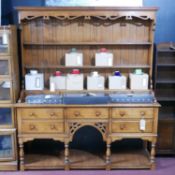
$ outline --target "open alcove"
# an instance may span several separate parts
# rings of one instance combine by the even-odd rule
[[[25,157],[24,161],[26,165],[26,169],[64,169],[64,143],[58,142],[60,141],[56,141],[49,139],[37,139],[32,141],[24,143],[24,149]]]
[[[88,168],[90,167],[94,169],[99,168],[105,169],[105,161],[106,147],[106,143],[104,142],[102,134],[94,127],[92,126],[83,126],[76,131],[73,137],[73,139],[71,143],[70,144],[70,157],[69,155],[70,162],[70,167],[74,169],[75,167],[76,169],[81,167],[84,169]]]

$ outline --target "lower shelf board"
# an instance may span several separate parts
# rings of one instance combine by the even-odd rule
[[[151,168],[150,160],[148,152],[144,150],[131,150],[133,151],[128,151],[112,153],[111,160],[112,163],[111,166],[112,169],[147,169]]]
[[[112,153],[111,158],[111,169],[149,169],[151,166],[148,153],[146,151],[142,150],[139,150],[135,151],[129,151]],[[69,158],[70,162],[70,169],[104,169],[106,168],[105,157],[106,159],[105,154],[93,154],[85,151],[77,150],[70,150],[70,154]],[[64,169],[64,152],[61,152],[58,156],[54,155],[47,155],[35,154],[25,155],[25,169],[34,169],[32,170],[41,169]]]
[[[0,162],[0,171],[17,171],[18,169],[18,165],[17,161],[13,161],[11,162]]]
[[[25,159],[24,163],[25,165],[25,169],[31,169],[35,170],[40,169],[64,169],[64,154],[62,151],[58,156],[54,155],[35,154],[33,154],[25,155]]]
[[[70,168],[73,169],[104,169],[106,168],[105,159],[105,155],[103,154],[99,155],[101,154],[93,154],[85,151],[77,150],[71,150],[70,153]]]

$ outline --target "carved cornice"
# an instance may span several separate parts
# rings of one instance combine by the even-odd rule
[[[44,20],[48,20],[52,18],[54,18],[61,21],[67,20],[70,21],[75,20],[81,18],[85,20],[90,20],[94,18],[104,21],[115,21],[119,19],[124,18],[127,20],[133,20],[135,18],[146,21],[147,20],[151,20],[151,18],[147,16],[136,16],[132,15],[126,16],[125,15],[121,16],[53,16],[55,15],[49,16],[45,16],[40,15],[36,16],[27,16],[21,19],[22,22],[26,21],[30,21],[35,20],[39,18],[42,18]]]

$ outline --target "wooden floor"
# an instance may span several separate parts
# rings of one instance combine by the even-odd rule
[[[138,150],[136,151],[120,152],[112,154],[111,159],[112,162],[111,167],[114,169],[123,169],[121,168],[130,169],[145,169],[150,168],[150,164],[148,155],[146,151],[142,150]],[[70,168],[73,169],[105,169],[105,154],[99,154],[95,155],[88,152],[77,150],[70,150]],[[28,169],[64,169],[64,153],[63,151],[58,154],[58,156],[54,155],[46,155],[36,154],[26,155],[25,158],[25,168]]]

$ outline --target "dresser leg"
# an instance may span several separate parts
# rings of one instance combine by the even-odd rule
[[[24,171],[24,144],[21,142],[19,145],[19,150],[20,148],[19,152],[20,151],[19,155],[20,157],[20,170],[23,171]]]
[[[65,145],[65,170],[69,170],[70,169],[69,164],[69,143],[66,142]]]
[[[156,168],[155,161],[156,148],[156,144],[157,143],[153,142],[151,144],[151,159],[150,157],[151,165],[151,169],[154,170]]]
[[[148,141],[144,140],[143,141],[143,146],[146,151],[148,148]]]
[[[107,142],[106,156],[106,170],[110,170],[111,168],[111,142]]]

